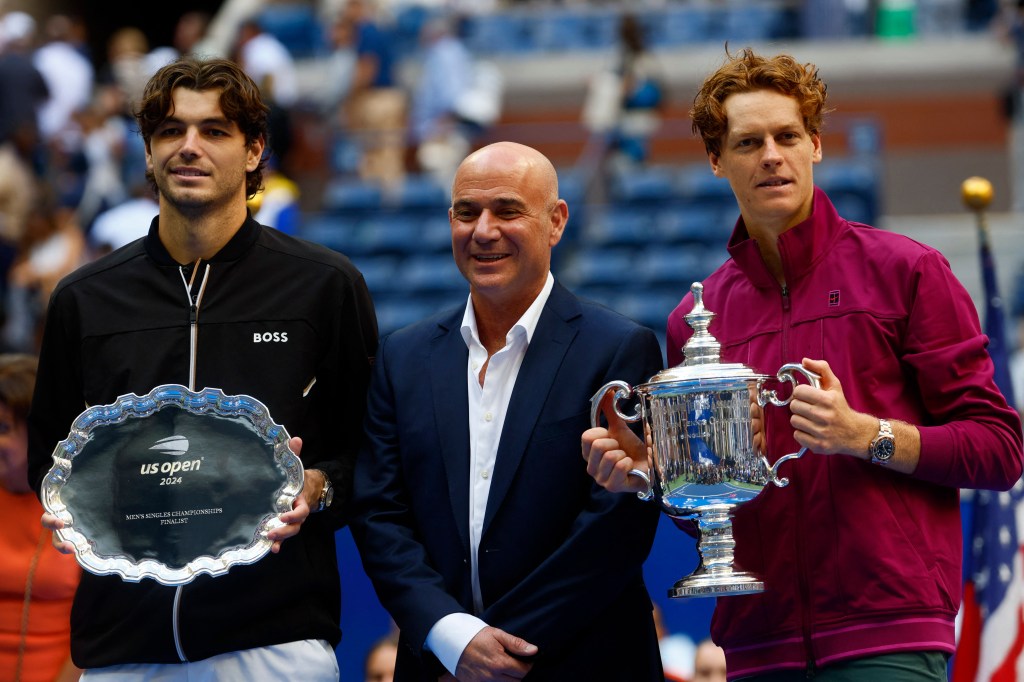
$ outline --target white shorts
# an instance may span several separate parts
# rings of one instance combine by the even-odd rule
[[[268,680],[302,679],[306,682],[338,682],[340,674],[334,651],[325,640],[305,640],[221,654],[201,661],[176,664],[126,664],[85,670],[81,679],[93,682],[253,682]]]

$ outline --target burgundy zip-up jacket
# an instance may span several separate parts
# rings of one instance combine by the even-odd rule
[[[731,258],[704,281],[704,305],[717,315],[709,329],[722,345],[722,362],[742,362],[763,374],[774,375],[783,364],[807,358],[827,360],[853,410],[918,425],[921,436],[920,462],[913,475],[900,474],[852,456],[807,454],[782,466],[779,475],[791,479],[787,488],[766,487],[755,500],[735,510],[736,564],[765,578],[763,594],[719,598],[712,623],[712,638],[726,649],[729,679],[780,669],[819,668],[845,659],[907,651],[954,651],[954,619],[961,601],[961,553],[960,488],[1009,489],[1022,475],[1021,421],[994,384],[992,363],[973,302],[940,253],[905,236],[841,219],[825,193],[816,187],[812,216],[779,237],[786,289],[774,281],[740,218],[728,245]],[[765,407],[769,462],[798,450],[787,408]],[[668,365],[682,362],[681,348],[692,332],[682,317],[693,308],[689,293],[668,318]]]

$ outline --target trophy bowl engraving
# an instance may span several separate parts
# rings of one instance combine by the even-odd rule
[[[784,488],[790,481],[777,475],[780,464],[803,455],[806,449],[780,457],[773,464],[753,446],[751,403],[784,407],[789,401],[779,399],[774,391],[763,389],[764,383],[773,378],[796,385],[800,373],[816,388],[820,377],[797,364],[784,364],[775,377],[759,373],[739,363],[720,363],[720,343],[707,331],[714,314],[703,306],[703,284],[693,283],[694,309],[684,317],[695,331],[684,348],[684,363],[663,371],[635,388],[621,381],[608,382],[591,398],[591,422],[596,427],[599,422],[599,404],[608,391],[615,390],[613,408],[620,418],[630,422],[641,422],[649,451],[649,471],[635,470],[629,472],[647,481],[648,492],[639,497],[657,502],[666,515],[695,522],[698,539],[699,566],[689,575],[678,581],[669,591],[670,597],[719,596],[762,592],[765,586],[760,578],[735,566],[731,515],[735,508],[754,499],[769,484]],[[635,412],[628,414],[620,411],[619,402],[629,399],[638,400]]]
[[[63,521],[64,528],[55,532],[61,540],[72,543],[79,565],[95,574],[115,574],[130,582],[149,577],[167,585],[185,584],[201,574],[222,575],[233,565],[254,563],[268,553],[272,545],[266,533],[281,525],[277,515],[290,510],[303,485],[303,466],[288,446],[289,433],[272,420],[265,405],[249,395],[226,395],[219,389],[207,388],[195,393],[183,386],[170,384],[156,387],[146,395],[124,394],[111,404],[89,407],[74,420],[68,437],[56,445],[53,464],[42,485],[42,506]]]

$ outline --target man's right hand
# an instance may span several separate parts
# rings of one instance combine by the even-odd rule
[[[520,680],[532,669],[532,663],[521,658],[534,656],[538,651],[537,647],[520,638],[493,627],[488,626],[481,630],[469,643],[459,659],[455,678],[460,682],[484,682],[494,680]]]
[[[634,468],[645,472],[649,470],[647,447],[622,418],[613,410],[614,391],[610,390],[602,397],[599,407],[600,412],[604,414],[608,427],[593,427],[582,434],[582,456],[587,462],[587,471],[599,485],[612,492],[623,492],[646,493],[649,487],[640,477],[627,475]]]
[[[53,546],[59,551],[65,554],[70,554],[74,553],[74,545],[66,541],[61,541],[55,531],[63,528],[64,524],[57,516],[44,512],[41,518],[41,525],[48,530],[53,531],[52,542]]]

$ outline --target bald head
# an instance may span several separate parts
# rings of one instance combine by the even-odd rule
[[[480,149],[466,158],[456,172],[452,187],[452,204],[449,210],[453,250],[456,264],[469,283],[479,330],[487,327],[500,341],[545,286],[549,272],[552,248],[559,242],[568,219],[568,208],[565,201],[558,198],[557,176],[551,162],[537,150],[517,143],[501,142]]]
[[[534,148],[516,142],[502,141],[485,146],[466,157],[458,167],[453,183],[453,191],[465,177],[482,171],[491,172],[501,169],[510,176],[517,177],[519,181],[541,192],[546,199],[546,207],[552,206],[558,199],[558,182],[556,170],[548,158]]]

